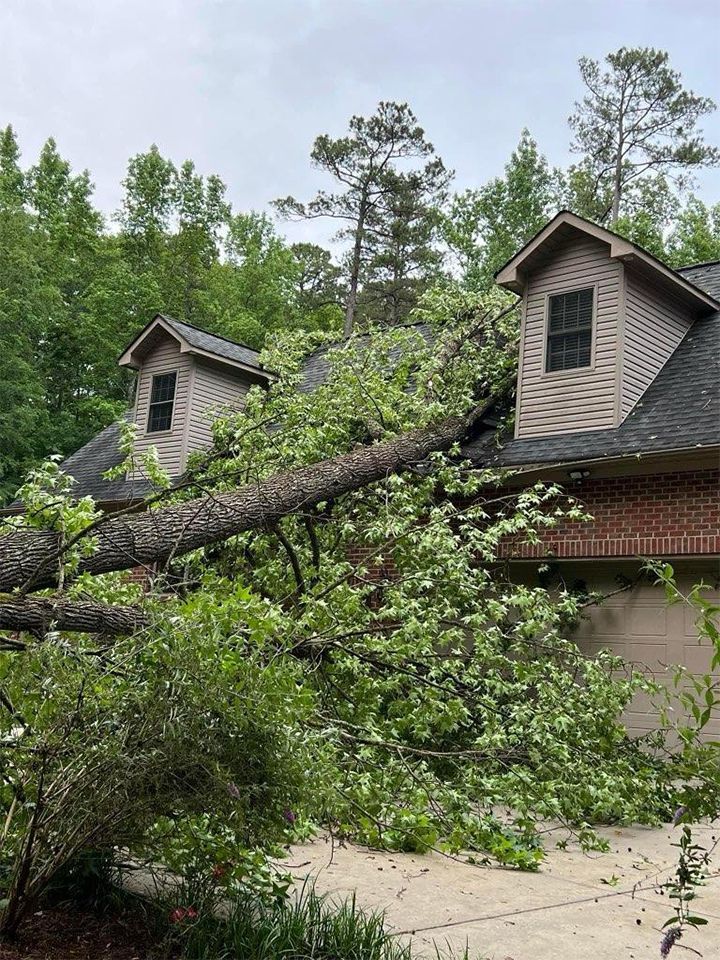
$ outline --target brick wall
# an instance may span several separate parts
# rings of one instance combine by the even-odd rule
[[[366,579],[373,581],[387,580],[395,576],[396,569],[391,557],[384,550],[378,551],[377,547],[373,547],[356,544],[348,549],[347,557],[354,567],[363,566],[367,571]]]
[[[720,554],[720,470],[712,470],[584,480],[576,487],[567,488],[595,519],[584,523],[563,523],[556,528],[542,533],[542,544],[537,546],[509,543],[503,552],[507,556],[533,558],[550,556],[577,557],[709,555]]]

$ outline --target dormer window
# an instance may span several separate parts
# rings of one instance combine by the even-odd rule
[[[591,366],[591,356],[594,289],[589,288],[550,296],[548,306],[546,363],[546,372],[562,371]]]
[[[147,432],[151,433],[170,430],[171,426],[176,386],[177,372],[153,376],[147,427]]]

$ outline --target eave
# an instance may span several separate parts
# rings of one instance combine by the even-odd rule
[[[146,342],[159,328],[179,343],[180,352],[208,359],[214,362],[246,372],[265,380],[274,380],[274,375],[260,367],[221,355],[189,343],[178,330],[165,320],[161,314],[156,314],[153,318],[128,345],[118,359],[118,365],[127,367],[137,370],[142,366],[143,346]]]
[[[642,248],[612,232],[568,211],[561,211],[494,275],[499,285],[522,296],[527,275],[544,248],[552,245],[559,232],[575,231],[609,245],[609,257],[626,263],[660,283],[676,296],[691,306],[699,316],[720,310],[720,303]]]

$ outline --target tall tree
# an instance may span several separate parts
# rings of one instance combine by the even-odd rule
[[[176,229],[169,239],[169,278],[174,278],[168,289],[168,308],[193,323],[202,323],[201,295],[210,267],[219,260],[221,233],[228,221],[230,209],[225,200],[225,185],[217,175],[211,175],[205,178],[197,174],[193,162],[188,160],[181,165],[175,180],[174,209],[177,224]]]
[[[87,171],[74,175],[69,164],[60,154],[53,139],[49,139],[43,147],[37,163],[28,171],[28,202],[34,217],[34,248],[47,294],[51,302],[37,352],[37,363],[44,380],[45,400],[51,423],[51,448],[59,453],[77,447],[107,422],[108,411],[104,409],[105,385],[93,377],[97,352],[104,350],[94,328],[94,318],[87,309],[86,297],[102,272],[103,219],[92,202],[93,186]],[[96,415],[101,409],[105,415]]]
[[[291,250],[277,234],[272,222],[265,214],[252,213],[231,215],[223,245],[224,258],[213,263],[207,275],[202,304],[204,323],[208,328],[258,349],[262,347],[268,335],[282,328],[296,326],[299,320],[294,299],[297,265]]]
[[[290,249],[296,264],[295,293],[296,302],[306,329],[324,329],[331,330],[338,327],[338,320],[345,299],[340,267],[334,263],[330,251],[317,244],[306,242],[300,242],[291,245]],[[339,323],[342,327],[342,316]]]
[[[125,197],[118,217],[129,259],[134,268],[154,280],[160,297],[157,307],[191,322],[202,324],[204,319],[202,303],[210,269],[219,259],[221,238],[231,211],[225,200],[225,185],[219,177],[212,175],[206,178],[198,174],[192,161],[185,161],[178,169],[172,161],[162,157],[156,145],[152,145],[149,151],[131,158],[124,183]]]
[[[13,495],[25,471],[36,459],[47,453],[48,421],[44,401],[43,385],[35,355],[35,347],[42,338],[50,308],[48,294],[36,256],[32,219],[26,208],[27,182],[19,163],[20,153],[13,129],[9,126],[0,133],[0,342],[3,346],[0,350],[0,502]]]
[[[425,177],[445,175],[441,162],[434,156],[434,149],[408,105],[384,101],[379,103],[376,113],[368,118],[354,116],[350,119],[348,135],[335,140],[325,133],[316,139],[311,154],[313,165],[334,177],[339,185],[338,191],[331,194],[321,189],[307,205],[291,197],[276,201],[275,206],[280,214],[291,219],[331,218],[344,224],[338,232],[337,239],[349,241],[350,247],[345,261],[348,285],[345,309],[344,332],[347,337],[353,332],[370,228],[378,232],[381,219],[387,219],[391,206],[389,196],[407,184],[398,177],[398,161],[426,161],[419,169]]]
[[[667,238],[675,222],[681,207],[681,202],[672,186],[663,175],[656,175],[638,179],[632,189],[634,201],[632,205],[628,205],[614,225],[613,230],[623,236],[664,260],[668,258]]]
[[[575,134],[572,150],[584,157],[576,171],[587,204],[590,197],[601,198],[601,209],[595,212],[598,219],[603,220],[609,216],[613,224],[617,222],[629,187],[640,178],[652,174],[663,174],[681,181],[700,167],[716,164],[720,159],[719,149],[706,144],[698,125],[701,119],[716,108],[713,101],[684,88],[680,73],[670,67],[668,53],[652,48],[622,48],[604,58],[609,69],[604,70],[598,61],[585,57],[579,60],[580,73],[587,92],[568,121]]]
[[[504,175],[493,179],[479,189],[471,189],[455,196],[444,222],[443,233],[465,283],[472,288],[485,289],[493,284],[493,274],[560,208],[562,187],[560,172],[550,167],[528,130],[524,128],[516,148],[505,166]]]
[[[424,289],[437,278],[441,270],[443,255],[437,243],[441,221],[441,209],[447,198],[447,189],[451,175],[437,158],[418,172],[401,173],[388,177],[389,190],[369,221],[363,296],[365,313],[372,319],[394,325],[406,319]]]
[[[125,240],[129,255],[135,266],[141,269],[158,269],[164,252],[165,236],[170,226],[173,204],[174,187],[177,171],[173,163],[162,156],[154,143],[147,153],[137,155],[130,159],[123,185],[125,192],[121,208],[117,215]]]

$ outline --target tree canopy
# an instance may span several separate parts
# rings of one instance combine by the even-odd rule
[[[705,143],[698,123],[716,107],[710,98],[697,95],[683,86],[681,75],[670,66],[667,52],[650,48],[622,48],[604,58],[608,68],[605,72],[598,61],[583,56],[579,61],[580,72],[587,94],[576,106],[569,122],[575,134],[572,149],[584,158],[573,174],[594,218],[616,223],[623,207],[632,208],[630,192],[643,179],[663,175],[682,180],[700,167],[719,163],[719,149]]]
[[[310,161],[336,184],[305,203],[289,197],[273,205],[282,218],[327,219],[340,227],[330,249],[308,241],[289,244],[267,212],[232,210],[222,179],[199,172],[191,160],[176,162],[154,146],[128,160],[120,208],[108,219],[95,208],[91,173],[73,171],[53,139],[47,140],[35,162],[23,164],[16,136],[9,126],[0,135],[0,327],[4,346],[0,367],[0,499],[11,500],[26,471],[49,454],[66,456],[120,416],[132,400],[132,377],[115,362],[128,340],[158,311],[259,348],[273,335],[284,330],[337,332],[413,322],[424,295],[436,287],[456,285],[479,293],[492,288],[494,272],[558,210],[565,207],[597,221],[615,216],[615,229],[675,266],[718,257],[718,210],[687,193],[694,169],[717,160],[716,148],[705,143],[698,125],[713,107],[711,100],[687,91],[664,51],[623,48],[607,57],[608,70],[586,58],[581,61],[581,78],[589,90],[571,120],[581,161],[565,171],[552,166],[528,130],[524,130],[501,175],[453,195],[452,176],[408,105],[384,100],[369,117],[353,116],[344,135],[323,134],[315,139]]]

